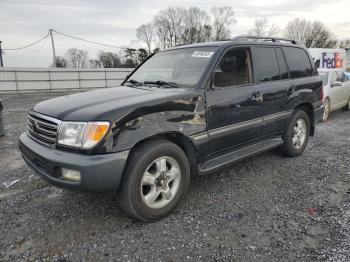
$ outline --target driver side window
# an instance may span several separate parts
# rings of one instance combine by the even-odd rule
[[[248,49],[244,48],[237,48],[228,50],[217,66],[214,72],[214,87],[230,87],[237,86],[246,85],[251,83],[251,79],[250,60]]]

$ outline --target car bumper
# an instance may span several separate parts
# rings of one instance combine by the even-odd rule
[[[317,108],[313,110],[314,112],[314,122],[317,123],[320,121],[321,121],[322,118],[324,113],[324,106],[323,104],[321,105]]]
[[[129,150],[116,153],[96,155],[85,155],[67,152],[49,148],[34,141],[25,133],[20,136],[19,142],[19,146],[22,156],[29,166],[41,177],[49,183],[55,186],[68,189],[84,190],[89,191],[113,191],[117,189],[121,180],[129,152]],[[61,172],[61,168],[71,169],[80,172],[81,176],[80,182],[75,182],[69,181],[63,178]]]

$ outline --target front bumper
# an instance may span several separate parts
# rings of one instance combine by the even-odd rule
[[[19,142],[19,146],[22,156],[29,166],[41,177],[49,183],[55,186],[68,189],[73,189],[91,191],[116,191],[121,180],[129,152],[129,150],[116,153],[96,155],[85,155],[67,152],[49,148],[34,141],[25,133],[20,136]],[[80,171],[81,175],[81,182],[72,182],[64,179],[61,174],[61,167]]]

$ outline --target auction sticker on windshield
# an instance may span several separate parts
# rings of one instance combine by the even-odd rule
[[[190,56],[193,57],[198,57],[207,58],[211,57],[214,53],[215,52],[201,51],[196,51]]]

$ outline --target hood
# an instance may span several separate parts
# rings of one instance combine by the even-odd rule
[[[65,121],[87,121],[106,120],[113,121],[117,120],[128,113],[140,107],[156,105],[172,101],[178,97],[182,97],[186,89],[138,87],[137,88],[124,86],[121,86],[112,88],[102,89],[76,94],[59,97],[41,102],[34,107],[33,111]]]

